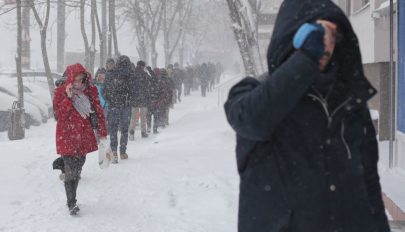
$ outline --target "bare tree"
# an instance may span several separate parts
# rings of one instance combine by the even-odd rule
[[[170,51],[169,55],[169,59],[171,60],[173,56],[173,54],[176,50],[180,42],[179,55],[179,62],[181,67],[183,66],[184,54],[184,45],[186,37],[186,34],[192,13],[193,7],[193,1],[189,0],[186,2],[183,0],[182,5],[184,6],[180,8],[180,10],[178,19],[178,23],[179,27],[177,30],[177,37],[173,46]]]
[[[115,0],[109,0],[109,23],[108,42],[108,56],[111,57],[112,55],[112,43],[114,43],[114,48],[115,56],[119,55],[118,43],[117,38],[116,26],[115,19],[115,14],[116,10],[115,3],[116,5]]]
[[[125,13],[127,17],[129,17],[131,21],[134,28],[134,31],[137,37],[138,44],[137,48],[138,54],[140,59],[146,61],[148,57],[148,50],[146,42],[146,36],[147,26],[145,22],[146,21],[148,21],[147,16],[146,18],[147,12],[146,13],[147,9],[146,10],[147,5],[142,3],[142,8],[139,0],[136,0],[128,2]]]
[[[91,43],[89,43],[85,27],[85,6],[86,0],[81,0],[80,9],[80,26],[85,48],[85,63],[86,69],[92,73],[93,75],[94,69],[94,63],[96,50],[95,50],[96,28],[96,9],[94,9],[98,6],[96,4],[96,0],[91,0]]]
[[[249,41],[252,35],[251,31],[250,22],[246,15],[241,15],[240,11],[242,3],[237,0],[227,0],[228,6],[230,11],[230,15],[232,20],[234,33],[242,58],[246,74],[250,76],[257,76],[257,71],[255,63],[255,58],[252,51],[252,47]],[[247,5],[242,5],[245,7]]]
[[[182,9],[183,5],[183,0],[162,0],[163,2],[163,31],[164,43],[165,65],[167,66],[170,64],[171,60],[174,50],[177,46],[178,43],[181,36],[181,31],[178,35],[176,40],[175,38],[174,44],[175,45],[171,46],[171,38],[173,34],[174,23],[176,18],[180,13]],[[181,23],[180,28],[181,28],[183,23]]]
[[[102,0],[101,7],[101,18],[102,18],[101,22],[101,26],[102,30],[100,42],[100,66],[104,66],[106,61],[107,49],[107,43],[106,45],[107,39],[107,0]]]
[[[215,1],[193,1],[191,10],[186,20],[184,20],[183,33],[179,42],[176,52],[180,66],[190,65],[207,61],[208,56],[210,56],[212,61],[220,61],[221,58],[230,56],[230,51],[234,50],[237,44],[232,41],[229,41],[229,36],[233,36],[232,32],[229,27],[230,23],[230,19],[228,15],[223,15],[224,10],[227,11],[228,7],[226,2],[221,0],[217,0]],[[173,31],[179,30],[180,27],[176,25]]]
[[[31,65],[30,58],[30,44],[31,40],[30,33],[30,7],[25,4],[25,7],[22,3],[22,53],[21,60],[22,58],[22,68],[26,69],[30,69]]]
[[[24,93],[23,89],[22,70],[22,59],[21,61],[22,53],[22,5],[21,0],[17,0],[17,53],[15,58],[16,64],[17,79],[18,85],[18,101],[19,107],[24,108]]]
[[[250,46],[251,52],[254,57],[254,61],[256,66],[256,70],[261,72],[265,71],[264,70],[263,60],[261,56],[259,42],[259,36],[258,32],[259,28],[259,22],[258,18],[260,13],[261,4],[261,0],[239,0],[239,4],[241,17],[244,23],[243,24],[245,27],[247,38],[247,42],[248,40]],[[238,2],[235,3],[238,4]]]
[[[65,61],[65,36],[66,38],[65,31],[66,10],[66,8],[65,1],[61,0],[58,0],[57,3],[57,70],[58,72],[62,72],[64,71]]]
[[[199,2],[197,6],[197,2],[194,6],[196,8],[190,16],[188,23],[187,29],[184,34],[179,50],[179,61],[180,65],[184,66],[185,54],[186,50],[189,54],[188,60],[189,58],[192,63],[199,63],[196,59],[197,55],[199,54],[202,47],[203,42],[206,38],[207,34],[209,28],[212,24],[211,9],[207,8],[210,6],[208,4]]]
[[[44,66],[47,78],[47,80],[51,97],[51,99],[53,99],[54,91],[55,87],[54,82],[52,75],[51,70],[49,63],[49,61],[46,44],[47,30],[49,21],[50,7],[50,0],[46,0],[46,12],[44,21],[43,23],[41,19],[39,16],[33,0],[27,0],[30,5],[31,8],[35,17],[36,21],[40,28],[41,44],[41,49],[43,58]]]
[[[157,61],[158,55],[156,45],[156,43],[162,23],[163,1],[151,0],[132,0],[122,6],[124,10],[125,15],[130,19],[133,25],[138,41],[138,46],[137,48],[140,58],[146,60],[150,57],[152,66],[155,67],[157,66]],[[150,52],[150,56],[146,55]],[[145,41],[146,38],[148,42]]]

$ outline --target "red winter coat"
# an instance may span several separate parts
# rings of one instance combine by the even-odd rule
[[[78,74],[83,73],[88,74],[84,81],[87,86],[83,93],[87,95],[93,108],[97,112],[98,126],[97,131],[100,137],[106,137],[107,135],[105,120],[103,111],[98,98],[98,92],[97,87],[91,84],[91,76],[80,63],[72,65],[68,66],[66,71],[67,77],[66,83],[56,88],[54,96],[54,110],[58,120],[56,128],[56,144],[57,154],[70,156],[75,155],[81,155],[83,156],[98,149],[96,139],[89,118],[82,118],[73,106],[71,99],[67,97],[65,90],[67,84],[72,83],[73,84],[74,79]]]

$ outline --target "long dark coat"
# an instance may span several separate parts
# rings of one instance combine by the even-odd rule
[[[227,119],[237,134],[237,162],[240,175],[239,232],[279,232],[283,231],[296,232],[388,232],[389,228],[382,198],[377,167],[378,157],[378,145],[367,102],[376,92],[364,76],[357,38],[348,20],[342,11],[329,0],[286,0],[280,8],[268,54],[269,73],[264,75],[262,79],[246,78],[232,88],[225,106]],[[326,19],[337,23],[343,36],[342,41],[337,45],[334,55],[332,73],[320,73],[317,62],[302,52],[292,49],[291,42],[296,30],[305,22],[313,22],[317,19]],[[326,89],[320,88],[318,81],[331,74],[335,80]]]

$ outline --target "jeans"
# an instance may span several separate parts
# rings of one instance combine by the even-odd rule
[[[110,145],[111,149],[113,152],[117,152],[118,142],[118,130],[119,128],[121,132],[120,145],[120,153],[126,153],[127,146],[128,140],[128,130],[130,121],[131,113],[131,107],[110,107],[108,111],[108,124],[110,135]]]

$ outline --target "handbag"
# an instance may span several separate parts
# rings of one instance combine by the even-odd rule
[[[98,128],[98,120],[96,111],[92,108],[94,107],[91,107],[93,112],[91,114],[90,112],[89,119],[93,130],[99,129]]]

